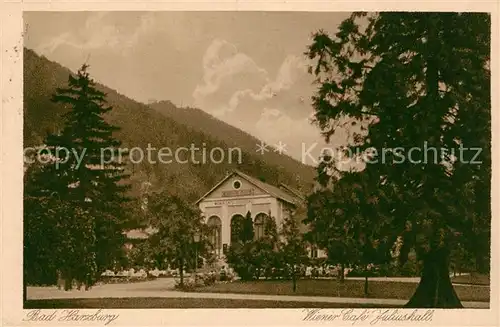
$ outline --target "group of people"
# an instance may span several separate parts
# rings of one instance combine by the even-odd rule
[[[328,277],[332,278],[333,277],[341,277],[340,275],[342,274],[342,270],[340,266],[326,265],[316,267],[312,266],[307,266],[305,269],[304,273],[304,277],[309,278]],[[350,269],[349,268],[345,268],[343,272],[344,276],[345,276],[349,273]]]

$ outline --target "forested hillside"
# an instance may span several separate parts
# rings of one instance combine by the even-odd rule
[[[153,149],[167,147],[174,150],[180,147],[188,147],[192,144],[209,149],[219,147],[224,149],[237,146],[242,149],[242,162],[238,164],[236,156],[231,164],[226,160],[220,164],[207,162],[202,164],[189,163],[151,163],[145,160],[138,164],[128,164],[131,172],[132,191],[137,195],[144,189],[145,182],[151,183],[150,191],[165,190],[191,201],[201,196],[232,169],[237,168],[253,176],[274,184],[282,182],[307,191],[312,185],[314,174],[313,168],[305,165],[289,157],[270,152],[263,155],[255,152],[255,146],[257,139],[197,109],[180,109],[167,102],[153,104],[154,108],[130,99],[100,84],[100,89],[106,93],[108,102],[113,108],[107,115],[107,121],[122,128],[115,136],[123,142],[123,146],[129,148],[138,147],[146,151],[149,143]],[[47,133],[57,131],[63,123],[61,116],[67,109],[49,101],[56,88],[66,86],[70,70],[37,54],[32,50],[24,49],[24,147],[41,145]]]

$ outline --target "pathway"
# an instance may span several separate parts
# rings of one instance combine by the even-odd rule
[[[81,298],[119,298],[142,297],[186,298],[224,299],[247,300],[261,300],[282,301],[303,302],[368,304],[377,305],[404,305],[407,300],[391,299],[354,298],[336,297],[308,296],[271,295],[249,294],[215,293],[181,292],[173,290],[174,283],[173,279],[167,278],[162,278],[152,281],[124,284],[107,284],[94,286],[90,291],[77,290],[65,291],[59,290],[55,287],[28,287],[28,299],[58,299]],[[489,308],[489,302],[461,302],[467,308]]]

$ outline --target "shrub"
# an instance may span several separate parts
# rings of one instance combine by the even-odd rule
[[[226,280],[227,282],[231,282],[235,280],[236,279],[236,275],[234,271],[231,269],[229,269],[226,273]]]
[[[206,276],[203,274],[197,274],[195,275],[194,276],[194,281],[195,287],[201,287],[205,285],[205,280]]]
[[[375,277],[379,276],[378,272],[378,268],[375,268],[373,267],[367,271],[366,271],[364,267],[360,267],[356,266],[346,274],[346,277],[367,277],[365,276],[371,277]]]
[[[414,260],[407,260],[404,265],[401,266],[399,270],[401,276],[408,277],[414,277],[419,275],[419,263]]]
[[[217,282],[219,275],[214,272],[208,273],[201,273],[184,278],[184,285],[181,287],[179,278],[175,278],[175,288],[184,291],[191,291],[199,287],[214,285]],[[226,281],[231,280],[231,275],[227,273],[227,277],[223,279]]]
[[[236,242],[231,244],[228,251],[227,258],[228,263],[242,280],[251,280],[255,277],[256,271],[256,267],[254,264],[254,255],[253,251],[254,245],[251,241],[244,244]],[[220,281],[226,280],[226,275],[221,271]]]
[[[209,286],[215,284],[217,280],[217,275],[214,273],[208,273],[210,274],[206,274],[203,278],[203,282],[204,286]]]
[[[174,288],[179,290],[186,291],[191,291],[195,289],[196,287],[196,282],[195,278],[191,277],[187,278],[184,278],[183,283],[183,285],[180,284],[180,277],[179,279],[177,278],[174,280],[175,282]]]

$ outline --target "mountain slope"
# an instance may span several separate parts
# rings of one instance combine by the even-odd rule
[[[190,160],[186,163],[175,162],[169,163],[158,163],[157,150],[152,151],[152,159],[157,163],[152,163],[145,160],[137,164],[128,164],[132,175],[131,180],[134,194],[139,194],[147,182],[151,183],[151,190],[165,189],[192,202],[207,191],[231,170],[236,168],[252,176],[263,179],[272,184],[283,183],[308,191],[312,185],[314,173],[312,167],[306,166],[288,157],[270,153],[261,156],[255,152],[256,139],[206,114],[197,112],[196,118],[187,118],[181,114],[167,114],[130,99],[100,84],[99,89],[106,93],[108,102],[114,108],[106,115],[106,120],[122,128],[116,135],[123,143],[123,147],[131,148],[139,147],[147,157],[147,146],[158,149],[166,146],[173,151],[181,147],[188,147],[192,144],[199,148],[205,147],[208,151],[216,147],[224,149],[227,158],[228,148],[238,145],[242,151],[242,163],[237,162],[238,157],[233,151],[233,160],[230,164],[227,159],[220,163],[209,162],[197,164]],[[59,117],[68,109],[51,102],[50,98],[57,88],[66,86],[70,71],[58,64],[38,55],[32,50],[24,49],[24,147],[42,144],[47,133],[58,131],[64,123]],[[197,119],[196,123],[189,123],[188,119]],[[184,110],[173,107],[172,113],[176,110]],[[300,175],[300,182],[295,178]]]
[[[223,140],[230,147],[236,146],[241,148],[248,152],[255,152],[256,148],[256,144],[260,143],[259,139],[239,129],[220,120],[197,108],[179,108],[169,101],[161,101],[150,104],[149,106],[166,116],[195,130],[198,130],[216,139]],[[265,161],[269,164],[283,167],[286,170],[295,173],[306,181],[314,179],[314,170],[299,164],[294,158],[271,151],[264,154]]]

